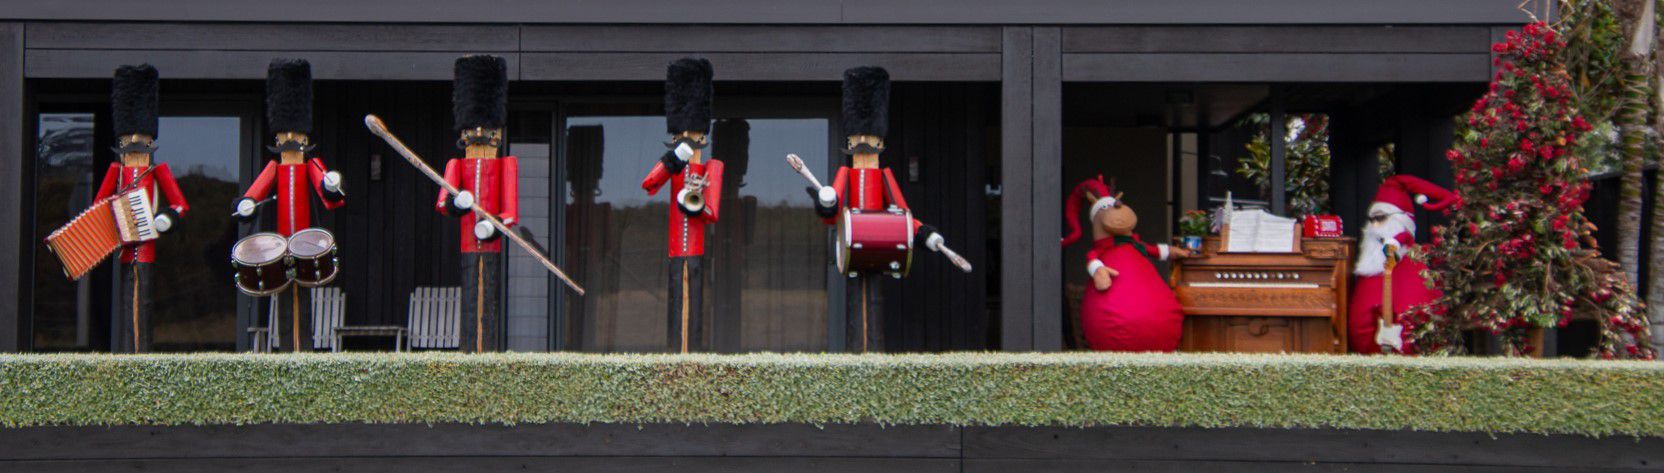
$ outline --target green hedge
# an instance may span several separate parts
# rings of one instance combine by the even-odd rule
[[[940,355],[622,355],[532,354],[468,355],[428,354],[258,355],[0,355],[0,426],[159,424],[328,423],[543,423],[547,422],[698,423],[842,423],[1000,425],[1123,425],[1388,429],[1664,436],[1664,363],[1608,361],[1265,355],[1022,354],[973,353]]]

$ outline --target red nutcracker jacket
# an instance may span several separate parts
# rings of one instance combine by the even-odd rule
[[[672,175],[661,162],[656,164],[642,183],[642,187],[650,195],[655,195],[666,183],[670,184],[670,196],[673,204],[669,207],[669,227],[668,252],[670,257],[699,256],[704,254],[705,225],[718,221],[723,169],[723,162],[712,159],[704,163],[688,163],[681,173]],[[702,192],[706,209],[701,215],[691,217],[681,211],[675,201],[677,196],[685,186],[685,176],[691,174],[705,176],[706,185]]]
[[[269,197],[276,190],[277,233],[286,237],[310,227],[310,201],[305,194],[308,186],[317,195],[327,210],[334,210],[344,205],[344,199],[331,201],[323,196],[323,179],[328,170],[319,158],[314,157],[302,164],[281,164],[279,160],[270,160],[243,196],[258,201]]]
[[[518,218],[518,159],[512,155],[499,158],[461,158],[449,160],[446,165],[444,175],[446,181],[459,190],[474,193],[476,207],[495,216],[508,226],[516,225]],[[478,219],[471,210],[460,217],[460,251],[466,253],[495,253],[501,251],[501,238],[483,242],[476,237],[473,230]],[[436,210],[442,213],[446,210],[446,201],[450,196],[448,192],[441,188],[436,203]]]
[[[166,201],[174,212],[182,216],[188,211],[188,205],[167,164],[162,163],[151,166],[124,166],[119,163],[112,163],[108,169],[95,196],[95,200],[102,200],[113,195],[119,181],[125,188],[146,188],[150,196],[153,211],[161,211],[160,198],[165,197]],[[121,258],[123,263],[131,263],[135,262],[152,263],[155,257],[154,241],[128,246],[122,249]],[[154,170],[140,180],[139,176],[154,166]]]
[[[839,197],[839,207],[864,211],[880,211],[892,206],[905,210],[910,210],[903,194],[892,172],[887,168],[853,168],[844,166],[839,168],[831,185]],[[837,223],[838,215],[823,218],[823,222],[829,225]],[[912,226],[915,232],[922,226],[922,222],[914,218]]]

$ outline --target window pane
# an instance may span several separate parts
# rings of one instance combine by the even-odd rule
[[[826,228],[819,220],[805,191],[806,182],[793,176],[783,160],[788,153],[798,154],[810,169],[827,170],[829,122],[825,119],[724,119],[714,124],[711,155],[725,164],[721,219],[708,242],[707,298],[712,301],[714,320],[725,325],[737,322],[738,351],[824,351],[827,347],[827,259],[829,252]],[[717,327],[717,331],[735,333],[731,327]],[[829,182],[826,173],[816,173]]]
[[[236,292],[231,285],[230,249],[237,237],[237,228],[230,214],[230,204],[239,193],[238,176],[243,151],[241,118],[214,116],[210,117],[161,117],[155,162],[169,164],[191,208],[181,225],[159,240],[153,286],[154,313],[152,319],[154,351],[177,351],[234,350],[236,340]]]
[[[79,214],[91,203],[98,184],[95,172],[95,119],[93,113],[43,113],[39,115],[35,171],[35,234],[43,238]],[[97,307],[108,302],[94,288],[107,278],[108,270],[95,270],[78,282],[68,280],[63,273],[62,265],[38,238],[35,244],[33,311],[33,346],[36,351],[89,350],[107,323],[108,314]]]
[[[710,346],[719,350],[817,351],[826,349],[826,266],[827,262],[826,229],[815,216],[801,183],[782,171],[777,179],[750,177],[751,156],[759,163],[777,163],[784,172],[783,157],[788,152],[798,153],[814,170],[827,168],[828,119],[720,119],[712,131],[711,157],[724,162],[725,170],[719,222],[707,237],[705,310]],[[568,298],[568,333],[573,346],[589,351],[663,351],[666,347],[667,253],[667,217],[672,208],[666,191],[648,197],[639,184],[664,151],[664,117],[654,116],[570,117],[566,123],[566,264],[590,293],[582,298]]]

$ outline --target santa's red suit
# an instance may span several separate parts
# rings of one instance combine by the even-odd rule
[[[182,217],[188,210],[188,205],[167,163],[161,163],[150,166],[124,166],[119,163],[111,163],[97,192],[94,201],[100,201],[113,195],[119,183],[126,189],[142,188],[147,190],[154,211],[161,212],[163,208],[159,199],[164,197],[169,209]],[[126,263],[152,263],[155,259],[154,240],[126,246],[121,250],[121,262]]]
[[[321,159],[314,157],[301,164],[283,164],[278,160],[271,160],[243,196],[258,202],[271,196],[275,189],[277,197],[273,211],[277,213],[277,233],[286,237],[293,236],[296,232],[311,228],[310,218],[311,214],[310,201],[306,194],[309,190],[319,196],[325,209],[333,210],[345,205],[344,197],[325,191],[324,180],[328,171]]]
[[[1348,327],[1348,346],[1353,353],[1382,354],[1382,347],[1375,341],[1383,298],[1386,251],[1395,251],[1400,257],[1392,273],[1392,314],[1402,314],[1416,306],[1428,303],[1440,296],[1440,292],[1427,287],[1421,274],[1426,264],[1408,256],[1411,245],[1415,244],[1415,227],[1412,202],[1420,203],[1429,210],[1442,211],[1457,201],[1454,194],[1420,178],[1404,175],[1390,177],[1383,182],[1369,210],[1370,221],[1363,229],[1349,310]]]
[[[1136,236],[1103,238],[1095,241],[1087,255],[1089,275],[1095,273],[1100,265],[1117,271],[1108,290],[1101,291],[1089,286],[1082,299],[1082,330],[1089,345],[1093,350],[1170,352],[1177,349],[1182,334],[1183,322],[1182,308],[1166,281],[1155,268],[1150,259],[1155,256],[1165,261],[1169,253],[1166,245],[1152,245],[1139,241]]]

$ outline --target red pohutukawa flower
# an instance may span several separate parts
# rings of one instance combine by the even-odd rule
[[[1597,356],[1654,358],[1641,303],[1623,276],[1585,263],[1599,254],[1584,245],[1586,220],[1581,207],[1590,193],[1576,142],[1593,127],[1572,107],[1570,82],[1558,58],[1566,45],[1550,26],[1538,22],[1505,34],[1505,41],[1493,46],[1498,71],[1486,94],[1474,103],[1465,119],[1458,121],[1456,146],[1445,154],[1455,171],[1455,190],[1463,204],[1453,206],[1449,227],[1434,229],[1434,244],[1426,249],[1429,283],[1444,292],[1440,300],[1402,315],[1399,320],[1414,329],[1412,347],[1422,352],[1450,352],[1460,349],[1460,330],[1476,329],[1501,335],[1511,355],[1529,352],[1528,329],[1561,326],[1576,317],[1599,322],[1603,332]]]

